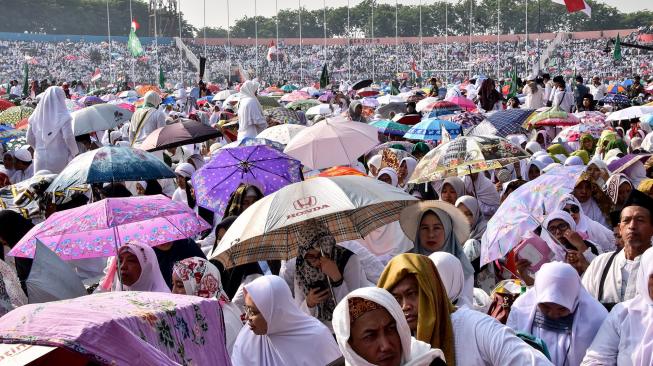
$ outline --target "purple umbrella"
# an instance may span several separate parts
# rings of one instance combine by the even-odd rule
[[[320,96],[319,95],[318,101],[325,103],[328,103],[334,96],[332,92],[328,91],[326,92]]]
[[[222,149],[212,158],[210,162],[192,175],[192,182],[199,205],[213,211],[221,217],[224,213],[230,196],[241,183],[257,185],[265,195],[270,194],[289,184],[302,181],[301,162],[266,145],[256,145]]]
[[[78,101],[78,103],[82,104],[85,106],[90,106],[92,105],[105,103],[106,102],[99,97],[95,96],[86,96],[81,98]]]

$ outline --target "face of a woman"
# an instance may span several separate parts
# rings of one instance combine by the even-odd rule
[[[533,180],[540,176],[540,171],[538,167],[534,165],[531,165],[529,168],[528,173],[528,177],[529,181],[532,180]]]
[[[186,178],[180,175],[177,175],[177,183],[179,187],[179,188],[184,189],[186,188]]]
[[[120,266],[119,270],[121,279],[123,284],[127,286],[131,286],[139,280],[142,271],[140,263],[135,255],[130,252],[123,250],[119,255]]]
[[[254,334],[259,335],[263,335],[267,334],[267,322],[256,306],[251,297],[247,292],[245,295],[245,312],[248,325]]]
[[[593,141],[591,139],[587,139],[583,141],[583,149],[590,150],[591,150],[593,146]]]
[[[465,216],[467,219],[470,225],[473,225],[474,223],[474,219],[473,214],[465,205],[461,203],[457,207]]]
[[[569,224],[565,221],[561,219],[554,219],[548,224],[547,229],[559,242],[563,242],[565,238],[564,233],[570,228]]]
[[[399,179],[405,179],[407,174],[407,167],[406,162],[402,162],[399,168],[398,175]]]
[[[320,268],[321,262],[320,263],[321,254],[319,250],[317,249],[310,249],[304,256],[304,260],[311,266],[315,268]]]
[[[140,185],[141,184],[136,184],[136,188],[138,196],[139,195],[145,195],[145,188]]]
[[[618,191],[617,205],[622,205],[628,197],[632,191],[632,187],[629,183],[625,182],[619,186]]]
[[[432,212],[428,212],[423,217],[420,223],[419,232],[420,245],[428,250],[433,252],[441,250],[444,244],[445,238],[445,229],[438,216]]]
[[[597,181],[600,177],[601,173],[600,169],[593,164],[590,164],[587,168],[587,172],[590,176],[593,181]]]
[[[172,283],[173,287],[172,288],[172,293],[185,295],[186,293],[184,285],[182,280],[173,272],[172,277]]]
[[[243,198],[242,203],[242,207],[243,211],[249,207],[258,200],[258,198],[257,194],[252,192],[248,192]]]
[[[390,184],[392,183],[391,177],[387,174],[381,174],[377,179],[385,183]]]
[[[573,194],[578,200],[580,203],[584,203],[588,201],[591,197],[591,184],[587,181],[583,181],[577,185],[574,189]]]
[[[449,184],[445,183],[442,188],[441,194],[440,197],[441,200],[455,205],[455,201],[458,199],[458,195],[454,188]]]
[[[565,308],[565,307],[555,303],[541,303],[537,305],[539,309],[548,319],[556,320],[567,316],[571,313],[569,309]]]
[[[580,210],[577,206],[569,204],[567,204],[564,208],[563,210],[571,215],[574,220],[575,224],[579,224],[580,218]]]

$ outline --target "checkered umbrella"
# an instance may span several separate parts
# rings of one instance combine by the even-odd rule
[[[337,177],[319,177],[289,185],[259,200],[242,213],[225,234],[218,246],[208,257],[218,259],[228,268],[238,265],[264,260],[285,260],[296,257],[300,232],[310,219],[328,227],[337,242],[360,239],[375,229],[397,220],[402,209],[418,200],[402,190],[372,178],[360,176],[339,176]]]
[[[430,151],[420,161],[410,179],[409,183],[424,183],[452,176],[461,176],[499,168],[516,162],[530,156],[523,150],[504,138],[485,136],[461,136],[451,141],[443,144]]]
[[[487,120],[491,122],[493,126],[494,126],[499,130],[505,129],[508,126],[512,126],[517,125],[521,126],[528,118],[532,116],[535,110],[531,109],[511,109],[507,110],[501,110],[492,112],[487,114]]]
[[[477,125],[469,129],[465,134],[475,136],[496,136],[505,137],[512,134],[526,134],[527,132],[521,125],[510,121],[509,119],[499,118],[488,119],[490,118],[481,122]]]

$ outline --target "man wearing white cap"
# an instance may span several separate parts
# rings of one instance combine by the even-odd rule
[[[195,170],[192,164],[186,163],[182,163],[177,165],[175,171],[177,178],[178,187],[173,194],[172,199],[174,201],[180,201],[188,204],[187,187],[190,183],[190,179]]]
[[[529,109],[536,109],[540,108],[544,106],[544,89],[540,88],[537,83],[537,75],[532,75],[528,77],[528,83],[524,87],[522,92],[526,95],[525,104],[524,108]]]
[[[15,184],[32,177],[34,172],[33,170],[32,157],[30,151],[25,148],[21,148],[13,151],[14,161],[14,166],[15,172],[11,179],[11,183]]]

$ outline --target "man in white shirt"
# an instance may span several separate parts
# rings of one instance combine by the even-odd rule
[[[589,87],[590,92],[593,96],[594,100],[597,101],[601,100],[607,93],[607,87],[603,84],[601,82],[599,77],[598,76],[594,76],[592,80],[592,84]]]
[[[631,299],[636,295],[636,279],[640,264],[641,255],[651,246],[651,239],[653,235],[653,199],[639,191],[633,190],[626,202],[621,212],[619,228],[624,245],[623,249],[618,251],[605,253],[595,258],[590,264],[583,276],[582,282],[587,291],[607,308],[611,308],[614,304]]]
[[[13,152],[14,159],[14,164],[15,172],[10,180],[14,184],[21,182],[32,177],[34,173],[32,161],[33,159],[32,155],[29,150],[23,148],[18,149]]]
[[[553,107],[557,107],[566,112],[570,113],[574,103],[573,92],[572,92],[566,88],[566,83],[562,76],[556,76],[553,80],[554,84],[554,88],[552,92],[551,99]]]
[[[19,86],[17,81],[15,80],[11,82],[10,95],[12,97],[20,97],[22,94],[22,88]]]

